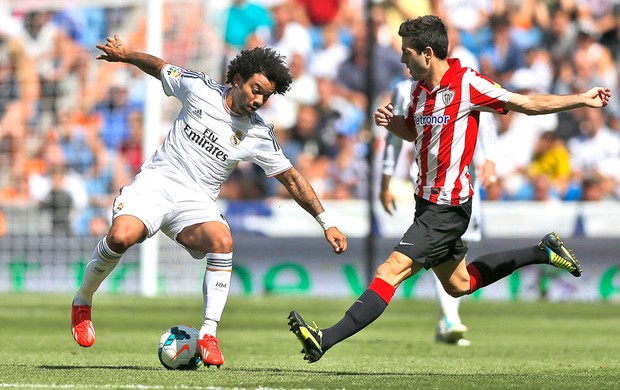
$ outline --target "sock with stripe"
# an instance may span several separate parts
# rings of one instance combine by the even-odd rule
[[[477,258],[467,265],[467,269],[470,275],[470,294],[478,289],[489,285],[511,274],[516,270],[522,267],[534,264],[545,264],[549,261],[547,253],[536,246],[527,248],[518,249],[495,253],[484,255]]]
[[[334,345],[358,332],[367,326],[379,317],[386,308],[394,294],[395,290],[392,286],[382,279],[375,278],[369,287],[355,302],[347,311],[342,319],[337,323],[331,327],[322,330],[323,335],[321,348],[325,352]]]
[[[200,330],[200,338],[205,334],[216,336],[217,326],[223,312],[228,296],[230,285],[232,270],[232,253],[207,253],[207,266],[204,277],[203,284],[203,294],[204,298],[203,303],[204,317],[204,321]]]
[[[92,305],[93,296],[102,283],[117,265],[122,255],[111,250],[107,243],[106,236],[99,241],[92,255],[89,263],[87,264],[81,284],[79,289],[74,297],[74,305]]]

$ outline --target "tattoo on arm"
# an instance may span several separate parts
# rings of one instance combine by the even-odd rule
[[[127,62],[137,67],[146,73],[158,79],[162,79],[160,73],[165,63],[162,59],[146,53],[134,52],[127,58]]]
[[[324,211],[323,207],[313,188],[310,184],[295,168],[291,168],[291,169],[277,176],[277,178],[287,189],[289,193],[298,204],[305,210],[314,217]]]

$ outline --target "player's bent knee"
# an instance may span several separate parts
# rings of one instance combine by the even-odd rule
[[[116,229],[110,231],[107,236],[107,241],[109,248],[118,253],[123,253],[133,245],[138,242],[139,238],[132,234],[128,230]]]
[[[210,252],[223,253],[228,253],[232,252],[233,248],[233,240],[231,234],[220,234],[214,237],[210,237],[208,244],[209,248],[210,248]]]
[[[398,260],[392,257],[391,257],[379,266],[376,271],[375,276],[386,281],[394,287],[396,287],[402,282],[408,278],[412,274],[411,265],[404,262]]]
[[[444,286],[445,291],[451,296],[455,298],[461,297],[470,293],[470,289],[468,284],[467,286],[464,285],[450,285],[448,286]]]

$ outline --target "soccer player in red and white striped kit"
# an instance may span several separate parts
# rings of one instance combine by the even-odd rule
[[[562,96],[549,94],[525,95],[511,92],[473,70],[462,66],[458,59],[447,58],[448,48],[447,28],[439,17],[430,14],[402,22],[398,32],[402,42],[401,62],[405,64],[414,80],[410,102],[405,115],[394,115],[392,103],[377,109],[374,115],[376,125],[383,126],[394,135],[414,143],[414,153],[419,172],[415,187],[415,214],[413,223],[405,233],[390,255],[377,269],[373,282],[346,312],[343,318],[331,327],[322,329],[307,325],[299,313],[293,310],[289,315],[289,325],[303,346],[304,358],[311,363],[319,360],[328,349],[366,327],[381,315],[391,300],[397,287],[405,280],[423,269],[432,269],[448,293],[456,297],[470,294],[509,275],[519,268],[535,264],[548,264],[566,270],[578,278],[582,271],[580,264],[555,233],[546,234],[536,246],[483,255],[466,264],[467,249],[461,238],[467,228],[470,217],[473,192],[468,169],[472,160],[477,137],[480,110],[504,114],[510,110],[532,115],[553,113],[582,107],[601,108],[607,105],[611,96],[610,88],[596,87],[582,93]]]

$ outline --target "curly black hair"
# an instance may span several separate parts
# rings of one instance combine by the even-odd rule
[[[283,94],[289,90],[292,82],[292,77],[287,66],[285,64],[285,57],[282,56],[272,48],[266,47],[258,47],[248,50],[242,50],[229,64],[226,76],[226,83],[231,84],[235,75],[239,74],[242,78],[245,81],[255,74],[263,74],[269,80],[275,83],[276,86],[275,93],[279,94]]]
[[[427,47],[431,47],[436,55],[440,59],[446,59],[448,52],[448,39],[447,28],[441,19],[434,15],[426,15],[413,19],[409,19],[401,24],[398,32],[399,36],[413,38],[411,43],[414,50],[419,54]]]

